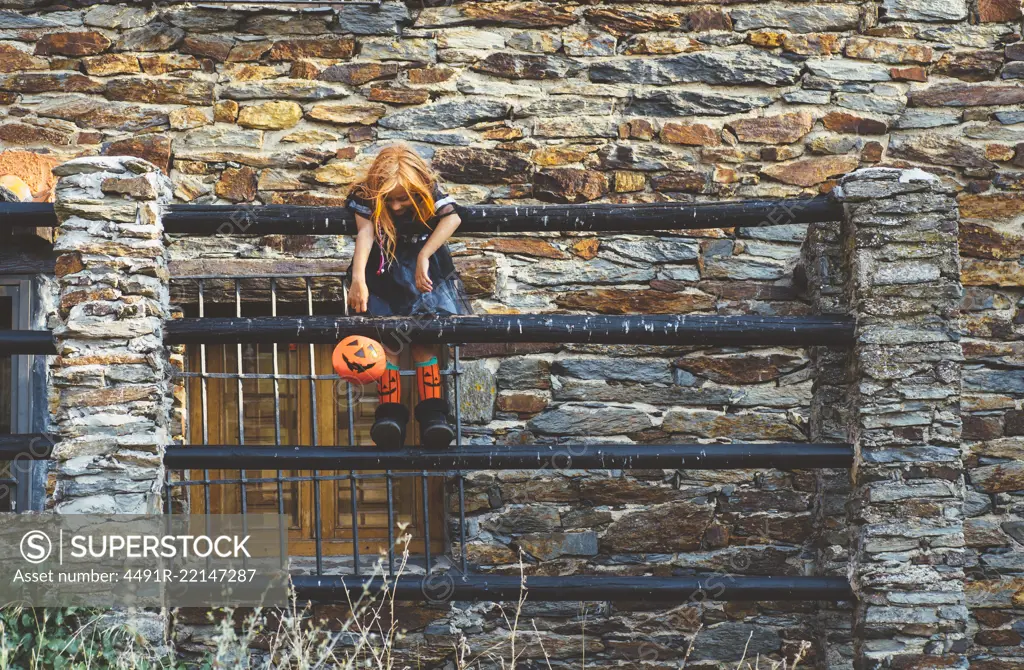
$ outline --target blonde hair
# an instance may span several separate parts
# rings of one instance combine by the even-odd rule
[[[380,150],[362,179],[353,184],[349,192],[370,202],[372,213],[370,218],[374,225],[375,233],[386,258],[390,261],[396,258],[394,251],[397,243],[397,234],[391,213],[385,202],[386,196],[400,186],[404,188],[410,199],[417,219],[424,224],[435,214],[436,209],[433,194],[434,186],[440,180],[437,174],[408,144],[394,143]]]

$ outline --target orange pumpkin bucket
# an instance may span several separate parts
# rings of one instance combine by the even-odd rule
[[[371,338],[359,335],[353,335],[343,339],[333,350],[332,361],[335,372],[344,379],[352,383],[365,384],[377,381],[384,373],[387,362],[386,354],[382,344]]]

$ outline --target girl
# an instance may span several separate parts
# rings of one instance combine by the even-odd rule
[[[473,314],[466,291],[454,267],[447,241],[461,222],[453,199],[441,185],[438,176],[411,147],[398,142],[381,150],[362,179],[352,186],[345,205],[354,213],[358,229],[353,260],[346,277],[349,307],[355,312],[376,316],[448,315]],[[448,405],[443,397],[438,363],[439,345],[411,344],[419,402],[414,409],[424,447],[446,448],[455,435],[447,419]],[[409,418],[408,408],[401,402],[399,366],[400,345],[394,352],[385,344],[388,363],[384,374],[378,381],[378,404],[370,437],[378,447],[402,447]]]

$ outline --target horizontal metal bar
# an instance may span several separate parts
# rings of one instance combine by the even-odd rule
[[[839,220],[842,216],[842,206],[828,195],[813,198],[776,200],[757,200],[711,203],[605,203],[570,205],[557,204],[535,205],[458,205],[457,210],[462,221],[458,231],[467,233],[560,232],[624,232],[631,233],[730,227],[757,227]],[[346,208],[287,205],[269,205],[249,206],[173,204],[167,206],[163,219],[165,232],[196,235],[235,234],[264,235],[353,235],[356,231],[354,216]],[[51,203],[3,203],[0,207],[0,226],[57,226]]]
[[[36,460],[45,460],[50,458],[53,446],[57,440],[56,436],[43,433],[30,433],[28,434],[10,434],[0,435],[0,461],[9,461],[21,458]]]
[[[180,480],[176,480],[166,483],[167,487],[205,486],[217,484],[243,484],[247,485],[304,482],[348,481],[353,480],[360,481],[383,480],[398,478],[423,478],[423,471],[409,472],[396,470],[386,472],[356,472],[351,474],[327,475],[318,472],[315,476],[308,475],[261,477],[257,478],[247,475],[245,479],[238,477],[226,477]],[[441,477],[446,476],[446,472],[432,472],[427,475]],[[237,462],[231,466],[234,471],[242,471]]]
[[[683,602],[693,599],[720,601],[844,601],[853,599],[848,579],[837,577],[773,576],[743,576],[722,574],[699,577],[587,576],[526,576],[526,601],[606,601]],[[517,601],[523,588],[519,576],[435,574],[428,577],[405,575],[388,580],[396,600],[418,601],[443,599],[453,601]],[[346,589],[354,602],[366,586],[373,592],[379,592],[383,584],[383,577],[291,575],[298,601],[347,602]]]
[[[432,451],[413,446],[397,450],[335,446],[296,446],[172,445],[165,448],[164,465],[171,469],[206,469],[237,468],[241,462],[251,469],[315,470],[401,469],[458,470],[543,469],[614,469],[669,468],[695,470],[761,468],[799,469],[851,467],[853,460],[853,448],[848,444],[775,443],[771,444],[727,444],[623,445],[593,444],[498,447],[487,445],[472,445],[449,451]]]
[[[608,316],[527,314],[523,315],[473,315],[442,317],[338,317],[328,316],[178,319],[166,322],[165,341],[172,344],[335,343],[349,335],[362,335],[378,339],[386,346],[396,338],[404,342],[437,343],[499,342],[506,343],[535,342],[611,344],[698,345],[732,346],[737,345],[771,346],[851,345],[854,337],[854,320],[839,316],[787,317],[688,315],[642,315]]]
[[[466,233],[553,232],[642,232],[731,227],[755,227],[837,220],[842,218],[842,206],[827,195],[807,199],[742,201],[717,203],[664,203],[553,205],[461,205],[456,208],[462,221],[458,231]],[[356,233],[354,217],[346,208],[275,205],[242,208],[228,205],[169,205],[163,220],[166,232],[196,235],[228,234],[349,235]]]
[[[0,355],[51,355],[57,353],[51,331],[41,330],[0,330]]]
[[[43,202],[0,202],[0,228],[29,227],[53,227],[58,225],[54,209],[53,203]]]

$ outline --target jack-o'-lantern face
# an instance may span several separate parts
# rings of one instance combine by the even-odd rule
[[[441,398],[441,377],[436,363],[431,365],[420,367],[417,372],[418,391],[420,399],[437,398]]]
[[[373,339],[363,336],[349,336],[340,342],[334,350],[332,358],[333,367],[338,375],[346,379],[360,383],[366,383],[377,380],[383,373],[386,366],[386,356],[382,345]]]

